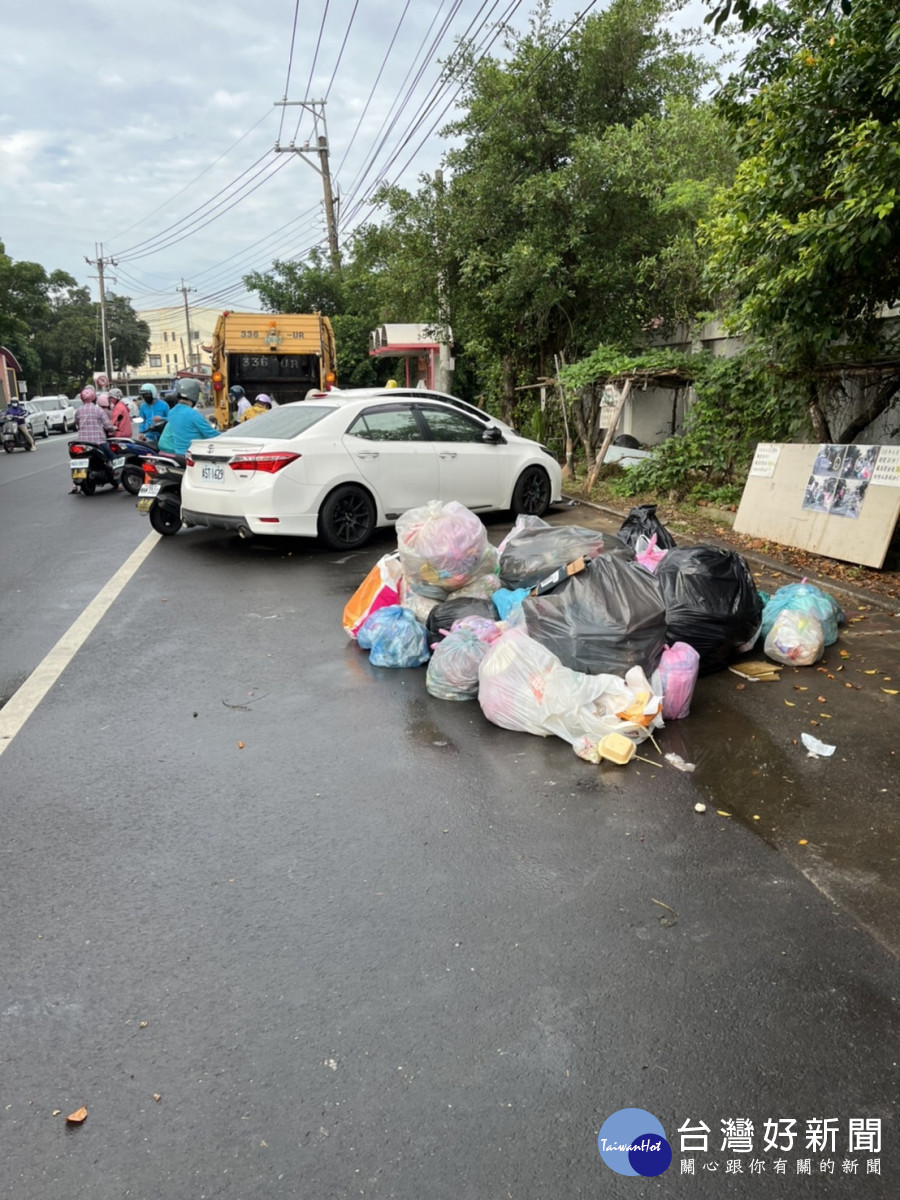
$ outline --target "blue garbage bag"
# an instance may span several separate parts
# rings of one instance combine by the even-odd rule
[[[804,582],[782,586],[765,601],[762,614],[761,636],[766,639],[781,611],[788,610],[818,618],[822,626],[826,646],[833,644],[838,639],[838,626],[845,622],[845,615],[839,604],[831,596],[812,584]]]
[[[364,649],[370,650],[370,662],[376,666],[401,668],[416,667],[426,663],[430,656],[426,629],[410,611],[396,604],[375,610],[358,629],[357,644]]]

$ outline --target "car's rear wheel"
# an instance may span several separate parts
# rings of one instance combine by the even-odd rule
[[[133,495],[137,495],[143,485],[144,477],[143,468],[134,463],[126,463],[122,470],[121,482],[126,491]]]
[[[514,489],[511,508],[514,515],[528,515],[543,516],[549,507],[551,499],[551,488],[548,473],[538,466],[531,466],[521,473]]]
[[[326,498],[320,510],[318,524],[320,538],[333,549],[356,549],[365,544],[371,537],[375,529],[376,517],[375,507],[369,494],[358,485],[348,484],[337,488]]]

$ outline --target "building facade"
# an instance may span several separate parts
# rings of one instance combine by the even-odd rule
[[[131,393],[135,393],[144,382],[154,383],[160,390],[170,387],[179,371],[189,370],[200,375],[211,375],[211,351],[213,332],[220,309],[191,307],[187,315],[183,304],[164,307],[139,311],[138,315],[150,327],[150,344],[145,361],[138,368],[128,368],[117,377],[117,383]]]

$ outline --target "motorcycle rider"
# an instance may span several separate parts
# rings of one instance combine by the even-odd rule
[[[84,441],[94,444],[107,459],[111,461],[113,456],[107,441],[108,434],[115,434],[115,428],[104,410],[97,404],[97,394],[93,386],[88,385],[81,390],[80,395],[83,404],[77,409],[75,416],[76,429]],[[77,493],[79,488],[73,487],[70,493]]]
[[[119,436],[129,438],[133,436],[131,417],[131,413],[120,389],[116,388],[110,391],[110,398],[113,402],[113,406],[110,412],[110,418]]]
[[[167,424],[160,438],[159,450],[183,456],[193,440],[213,438],[219,434],[195,408],[200,396],[200,383],[194,379],[179,379],[176,385],[176,402],[169,412]]]
[[[22,437],[25,442],[27,451],[35,451],[35,443],[31,432],[27,424],[28,413],[17,397],[8,404],[6,411],[6,418],[16,422],[18,435]]]
[[[253,405],[248,407],[247,411],[240,417],[240,422],[245,422],[265,412],[269,411],[272,407],[272,399],[266,394],[261,394],[256,397]]]
[[[229,397],[236,406],[235,413],[235,423],[239,423],[251,405],[242,386],[238,385],[234,385],[229,388]]]
[[[154,385],[146,383],[140,386],[139,393],[141,400],[139,414],[142,419],[140,440],[154,443],[157,435],[153,433],[154,427],[158,423],[162,424],[168,420],[170,411],[168,405],[157,396]]]

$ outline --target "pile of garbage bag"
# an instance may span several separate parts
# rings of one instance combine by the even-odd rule
[[[650,504],[631,510],[617,537],[577,526],[554,526],[536,517],[520,517],[497,549],[490,544],[482,520],[460,503],[435,501],[402,514],[397,523],[398,550],[379,559],[344,608],[343,626],[376,667],[411,668],[426,665],[426,691],[440,700],[477,700],[487,719],[504,728],[565,739],[587,761],[628,762],[636,746],[666,721],[688,717],[698,677],[726,666],[763,637],[767,655],[793,665],[810,665],[835,638],[844,615],[834,600],[806,581],[782,588],[771,598],[758,592],[745,560],[734,551],[709,546],[677,547]]]

